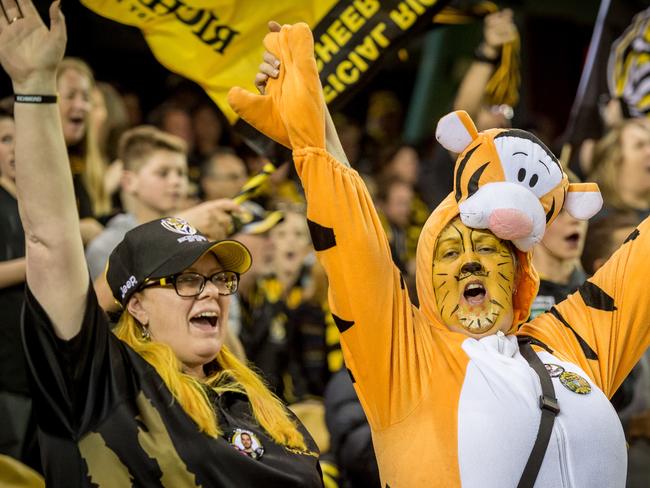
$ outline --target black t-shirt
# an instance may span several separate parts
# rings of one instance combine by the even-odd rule
[[[247,397],[234,393],[211,396],[224,436],[216,439],[198,432],[197,426],[173,398],[154,368],[108,330],[107,321],[90,286],[82,329],[70,342],[56,338],[47,315],[28,289],[26,295],[23,335],[33,386],[34,405],[39,426],[43,466],[48,487],[195,487],[322,487],[318,458],[311,455],[294,453],[275,443],[255,421]],[[253,442],[248,455],[241,452],[244,432]],[[316,451],[313,441],[302,425],[298,424],[311,450]]]
[[[0,289],[0,390],[10,391],[15,393],[28,394],[27,380],[20,336],[20,315],[24,298],[24,283]],[[17,200],[0,186],[0,262],[21,258],[25,256],[25,242],[24,233],[18,210]]]

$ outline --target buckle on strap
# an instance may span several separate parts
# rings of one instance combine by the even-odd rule
[[[539,399],[539,403],[540,409],[545,410],[551,411],[555,417],[560,411],[560,408],[557,399],[552,397],[548,397],[544,395],[540,395]]]

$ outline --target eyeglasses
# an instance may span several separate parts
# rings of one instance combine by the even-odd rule
[[[225,296],[234,294],[237,291],[239,282],[239,274],[232,271],[219,271],[208,277],[195,272],[185,272],[168,277],[153,280],[145,282],[144,288],[152,286],[173,286],[177,294],[182,297],[194,297],[200,295],[203,291],[208,280],[212,282],[216,287],[220,295]]]

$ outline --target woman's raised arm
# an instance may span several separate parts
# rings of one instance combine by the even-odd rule
[[[50,29],[46,27],[30,0],[0,0],[3,8],[0,14],[0,64],[11,78],[15,94],[26,96],[17,98],[15,106],[16,140],[16,181],[20,213],[26,236],[26,277],[29,288],[51,319],[57,335],[63,339],[71,339],[80,330],[89,278],[84,258],[69,162],[63,136],[57,104],[38,97],[56,95],[56,70],[65,50],[66,40],[65,21],[58,1],[50,5]]]

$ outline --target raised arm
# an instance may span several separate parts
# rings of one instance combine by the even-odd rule
[[[648,258],[650,251],[650,218],[646,218],[618,250],[596,274],[582,285],[578,291],[552,309],[550,313],[543,314],[521,328],[520,333],[538,338],[559,354],[580,365],[584,369],[610,398],[650,345],[650,293],[647,288]]]
[[[419,394],[419,381],[408,381],[422,372],[416,365],[424,350],[422,343],[427,331],[417,335],[411,304],[399,272],[392,262],[388,241],[370,196],[360,176],[347,162],[326,109],[313,52],[313,38],[306,24],[297,24],[274,31],[265,38],[265,47],[281,63],[274,67],[275,58],[264,58],[273,73],[259,96],[237,88],[230,90],[229,101],[234,109],[252,125],[276,140],[292,148],[295,166],[304,188],[307,201],[307,219],[317,257],[327,272],[329,283],[329,302],[334,319],[341,333],[341,340],[347,366],[355,377],[361,400],[369,409],[370,421],[382,424],[393,420],[408,408]],[[390,395],[398,383],[403,395]]]
[[[16,143],[16,182],[19,207],[26,237],[26,279],[31,291],[52,320],[57,335],[63,339],[70,339],[80,330],[89,278],[85,262],[71,175],[57,103],[15,103]],[[50,30],[45,26],[31,0],[17,0],[18,4],[8,0],[1,0],[6,15],[0,15],[0,64],[11,78],[15,94],[26,95],[56,95],[56,70],[65,50],[66,38],[65,24],[59,0],[50,6]]]
[[[475,58],[469,67],[460,84],[453,106],[454,110],[465,110],[473,120],[478,120],[479,113],[483,103],[485,89],[497,66],[503,45],[515,39],[517,35],[517,28],[513,20],[513,12],[509,8],[487,15],[484,20],[483,39],[477,49]]]

